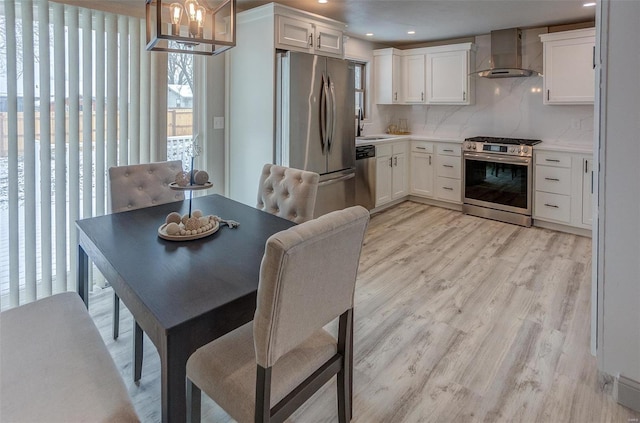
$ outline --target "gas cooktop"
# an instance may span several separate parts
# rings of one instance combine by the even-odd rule
[[[482,136],[473,137],[465,139],[465,141],[481,143],[501,144],[512,145],[521,145],[532,146],[543,142],[540,140],[509,138],[492,137]]]

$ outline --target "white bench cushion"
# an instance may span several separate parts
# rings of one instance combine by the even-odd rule
[[[4,422],[135,422],[139,421],[123,381],[95,325],[78,294],[69,292],[56,295],[0,313],[0,418]]]

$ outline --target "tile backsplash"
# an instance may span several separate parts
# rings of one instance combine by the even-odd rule
[[[536,77],[495,79],[475,78],[476,104],[467,106],[417,105],[377,105],[377,129],[372,124],[370,132],[384,132],[389,124],[397,124],[400,119],[407,119],[410,132],[418,135],[449,138],[463,138],[473,136],[493,136],[541,139],[549,143],[588,144],[593,143],[593,127],[594,109],[592,105],[543,105],[543,76]],[[537,28],[523,31],[523,67],[542,72],[542,44],[537,35],[546,32],[546,28]],[[490,44],[490,35],[477,36],[476,70],[480,70],[489,68]]]

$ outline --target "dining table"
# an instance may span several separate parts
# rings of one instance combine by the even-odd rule
[[[200,347],[252,320],[255,310],[260,268],[266,241],[271,235],[296,225],[290,221],[219,195],[213,194],[177,202],[118,213],[83,219],[76,222],[78,232],[77,291],[88,307],[89,296],[88,270],[90,262],[94,263],[132,314],[135,321],[147,335],[158,350],[161,368],[161,413],[163,422],[182,422],[186,420],[186,363],[191,354]],[[240,222],[235,229],[222,224],[217,231],[200,239],[186,240],[167,240],[159,237],[159,230],[170,213],[186,214],[191,209],[201,211],[205,216],[212,215]]]

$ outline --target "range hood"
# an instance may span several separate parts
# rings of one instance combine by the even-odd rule
[[[511,28],[491,32],[491,48],[490,69],[480,71],[475,74],[480,77],[495,78],[524,77],[535,76],[539,76],[538,72],[531,70],[522,68],[521,41],[521,30],[517,28]]]

